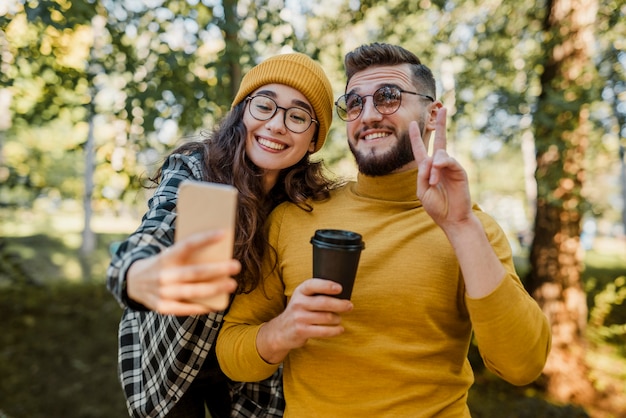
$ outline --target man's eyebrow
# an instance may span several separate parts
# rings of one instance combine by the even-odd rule
[[[303,101],[297,99],[293,99],[292,104],[298,107],[301,107],[307,110],[311,113],[313,113],[313,110],[311,106],[307,103]],[[274,91],[270,90],[261,90],[255,94],[259,94],[271,97],[271,98],[276,99],[278,96]]]
[[[375,88],[374,92],[375,91],[383,87],[394,87],[403,90],[403,88],[398,85],[394,83],[386,82],[387,83],[382,83],[374,86]],[[357,88],[355,88],[345,93],[348,94],[360,94],[357,92],[361,89]]]

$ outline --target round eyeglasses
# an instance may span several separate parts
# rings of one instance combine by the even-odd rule
[[[260,121],[271,120],[279,109],[284,110],[283,121],[287,129],[294,133],[303,133],[309,128],[312,123],[320,123],[312,117],[310,113],[303,109],[298,107],[285,108],[278,105],[272,98],[261,95],[257,95],[246,98],[246,101],[250,103],[248,108],[251,116]]]
[[[403,90],[395,86],[383,86],[370,95],[366,95],[362,96],[355,93],[349,93],[342,96],[335,102],[338,115],[343,120],[349,122],[358,118],[362,112],[366,97],[372,97],[374,106],[378,112],[384,115],[389,115],[395,113],[401,105],[402,99],[402,93],[406,93],[416,95],[427,99],[433,102],[436,100],[431,96],[414,92]]]

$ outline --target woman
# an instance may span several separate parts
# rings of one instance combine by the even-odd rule
[[[259,285],[260,263],[266,244],[264,224],[268,214],[279,202],[290,201],[303,205],[307,197],[318,200],[327,198],[332,182],[323,176],[321,163],[309,161],[309,155],[319,150],[324,143],[332,118],[333,95],[330,83],[321,67],[306,55],[294,53],[274,56],[256,66],[244,76],[230,111],[208,139],[183,145],[171,153],[154,179],[159,184],[139,227],[117,250],[107,271],[107,287],[124,308],[119,331],[119,371],[130,415],[134,417],[204,417],[205,405],[213,418],[233,416],[281,416],[284,405],[280,375],[254,385],[229,382],[219,369],[214,352],[214,344],[223,319],[223,312],[208,312],[203,304],[192,302],[227,292],[248,291]],[[186,260],[190,252],[218,241],[222,236],[217,232],[199,233],[174,244],[178,185],[185,179],[208,181],[234,185],[239,191],[234,261],[189,266]]]

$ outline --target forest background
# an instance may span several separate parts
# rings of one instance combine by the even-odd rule
[[[268,56],[295,50],[319,59],[331,78],[336,98],[344,92],[343,55],[361,44],[378,41],[399,44],[416,53],[435,73],[440,98],[449,110],[449,150],[466,166],[474,199],[504,227],[510,238],[522,280],[551,321],[554,338],[553,349],[542,377],[527,387],[513,388],[486,372],[474,347],[469,354],[477,379],[469,398],[474,417],[626,417],[626,167],[626,4],[624,0],[449,1],[441,0],[323,0],[308,2],[291,0],[5,0],[0,3],[0,322],[0,417],[108,417],[125,415],[121,390],[116,379],[116,327],[121,311],[103,287],[110,246],[137,227],[150,191],[140,187],[170,149],[208,129],[226,113],[244,71]],[[350,177],[356,172],[345,142],[344,124],[336,117],[321,156],[334,174]]]

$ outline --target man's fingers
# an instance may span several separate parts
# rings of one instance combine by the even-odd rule
[[[307,280],[298,286],[300,293],[306,296],[311,296],[319,294],[339,294],[341,291],[341,286],[337,283],[330,280],[323,279],[317,278]]]
[[[412,121],[409,125],[409,135],[415,160],[419,164],[428,157],[426,149],[420,132],[418,123],[416,121]]]
[[[347,312],[352,309],[353,305],[349,300],[340,299],[330,296],[339,294],[341,291],[341,285],[330,280],[316,278],[312,278],[305,281],[297,287],[289,304],[295,309],[302,309],[306,311],[328,312],[335,313]]]
[[[447,145],[446,132],[446,122],[447,108],[443,107],[439,109],[437,115],[436,124],[435,137],[433,147],[433,155],[437,150],[441,149],[445,150]]]

